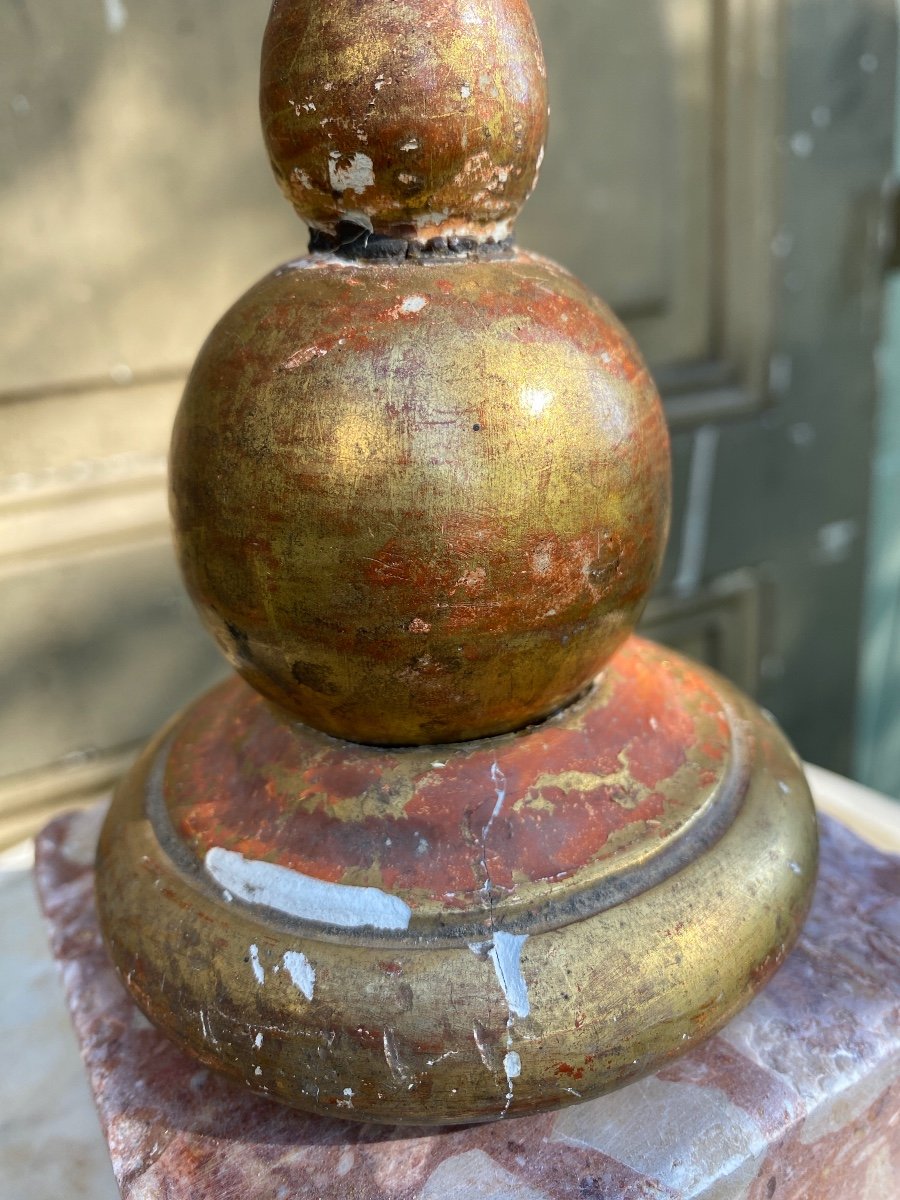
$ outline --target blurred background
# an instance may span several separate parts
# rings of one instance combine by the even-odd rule
[[[676,504],[666,567],[645,622],[646,632],[714,665],[776,714],[803,756],[900,798],[900,294],[893,236],[898,8],[888,0],[531,0],[545,42],[552,94],[551,138],[538,189],[519,226],[519,241],[563,262],[611,302],[634,332],[657,376],[673,430]],[[186,372],[212,322],[259,275],[306,250],[305,230],[278,193],[264,156],[256,111],[258,51],[269,0],[6,0],[0,9],[0,823],[0,845],[22,838],[53,810],[109,786],[152,730],[226,670],[182,591],[169,541],[165,480],[168,433]]]

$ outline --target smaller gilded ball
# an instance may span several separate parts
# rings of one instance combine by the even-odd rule
[[[263,43],[260,101],[264,134],[275,176],[300,215],[313,229],[335,236],[342,222],[387,236],[425,241],[435,236],[471,236],[503,240],[535,181],[547,127],[546,77],[539,39],[526,0],[330,0],[326,3],[290,3],[275,0]]]

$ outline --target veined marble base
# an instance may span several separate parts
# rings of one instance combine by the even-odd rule
[[[900,861],[874,849],[828,818],[822,818],[822,867],[813,911],[796,951],[762,994],[718,1036],[660,1073],[604,1098],[544,1116],[443,1131],[366,1127],[305,1115],[260,1099],[192,1063],[149,1025],[127,997],[109,964],[99,934],[93,900],[93,849],[102,812],[59,817],[37,840],[38,889],[119,1187],[128,1200],[295,1200],[658,1200],[773,1200],[886,1200],[900,1193]]]

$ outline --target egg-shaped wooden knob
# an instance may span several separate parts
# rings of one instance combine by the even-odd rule
[[[534,185],[546,135],[547,103],[545,71],[540,43],[526,0],[274,0],[263,46],[260,98],[264,134],[275,175],[300,216],[317,232],[336,237],[349,227],[351,238],[369,233],[425,243],[435,237],[502,241]]]

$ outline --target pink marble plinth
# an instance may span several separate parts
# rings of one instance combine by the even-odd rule
[[[305,1116],[251,1095],[190,1061],[150,1026],[123,991],[104,953],[94,908],[92,859],[100,812],[67,815],[53,822],[38,839],[37,885],[121,1193],[129,1200],[515,1200],[684,1200],[695,1197],[711,1200],[887,1200],[900,1194],[900,864],[823,818],[822,868],[813,912],[797,949],[765,991],[723,1033],[659,1074],[607,1097],[546,1116],[444,1131],[374,1128]]]

